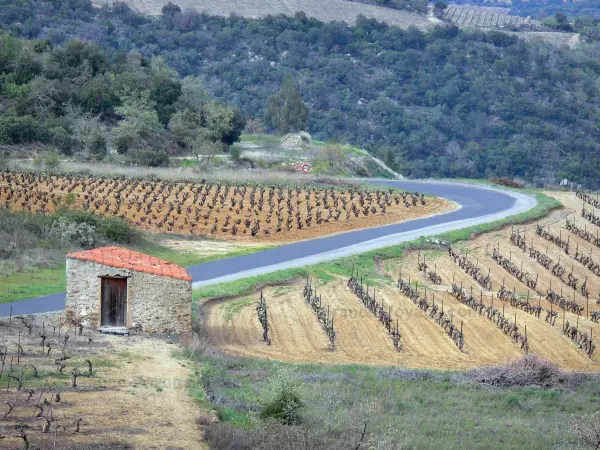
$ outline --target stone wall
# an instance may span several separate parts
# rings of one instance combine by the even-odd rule
[[[190,281],[183,280],[133,271],[128,269],[116,268],[92,262],[68,258],[66,268],[67,291],[66,296],[66,308],[72,310],[75,315],[83,317],[87,326],[96,327],[100,325],[100,304],[101,276],[117,276],[128,277],[127,282],[127,326],[149,332],[160,332],[184,333],[191,331],[192,286]]]

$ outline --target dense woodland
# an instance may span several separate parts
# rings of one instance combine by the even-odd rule
[[[197,75],[214,97],[240,108],[244,115],[262,120],[269,97],[277,91],[289,73],[298,81],[303,99],[310,108],[308,131],[319,139],[345,141],[365,148],[408,175],[460,177],[515,176],[538,182],[555,182],[563,176],[590,186],[598,186],[600,168],[599,103],[600,43],[590,42],[573,49],[559,49],[543,43],[527,44],[505,33],[462,30],[447,25],[424,33],[416,29],[400,30],[362,17],[354,28],[341,23],[325,24],[298,14],[294,17],[275,16],[259,20],[214,17],[168,7],[160,18],[138,15],[121,2],[98,10],[85,1],[0,0],[0,23],[12,33],[32,39],[47,39],[57,47],[74,38],[95,42],[105,50],[112,65],[129,58],[132,51],[139,52],[147,61],[159,55],[182,76]]]
[[[570,1],[566,2],[562,0],[537,0],[531,1],[513,0],[511,7],[511,14],[525,16],[529,16],[540,19],[557,13],[562,12],[571,17],[577,17],[589,15],[597,19],[600,18],[600,4],[595,0],[588,0]]]
[[[60,47],[55,47],[50,40],[28,40],[16,38],[5,32],[0,32],[0,144],[16,145],[34,143],[46,144],[66,155],[76,154],[92,159],[104,159],[109,148],[113,148],[132,162],[152,166],[166,165],[169,161],[169,154],[183,151],[204,153],[210,149],[222,151],[239,138],[245,122],[240,112],[212,99],[207,93],[200,79],[190,76],[183,79],[159,57],[146,58],[135,52],[117,55],[111,61],[103,49],[93,42],[70,40]]]

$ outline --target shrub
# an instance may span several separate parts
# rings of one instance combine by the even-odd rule
[[[462,376],[468,381],[489,385],[496,387],[522,387],[526,386],[553,387],[558,386],[564,376],[557,366],[535,355],[528,355],[504,365],[483,367],[472,370],[466,373]]]
[[[55,172],[60,166],[60,158],[58,154],[54,152],[49,152],[44,155],[44,156],[42,160],[45,168],[48,172]]]
[[[132,157],[132,161],[137,164],[152,167],[169,166],[169,157],[166,152],[162,151],[146,150],[138,150]]]
[[[0,143],[9,144],[18,144],[36,141],[46,142],[48,138],[47,130],[41,126],[32,116],[5,116],[0,118]]]
[[[241,148],[238,146],[232,146],[229,151],[231,158],[234,162],[238,162],[240,160],[241,156]]]
[[[66,155],[71,155],[73,147],[73,140],[70,135],[64,127],[60,126],[61,127],[52,128],[50,132],[51,132],[51,143],[55,146],[57,150]]]
[[[133,244],[140,241],[140,232],[131,227],[126,221],[120,218],[102,218],[98,223],[98,231],[107,239],[114,242],[128,244]]]
[[[493,183],[509,187],[516,188],[520,189],[525,187],[525,185],[521,182],[516,180],[505,178],[493,178],[489,181],[492,181]]]
[[[64,245],[75,244],[87,249],[94,247],[96,242],[96,232],[94,227],[85,222],[77,224],[77,223],[68,221],[65,217],[61,217],[53,223],[48,233],[50,237],[59,241]]]
[[[89,151],[90,153],[90,157],[94,159],[101,160],[106,156],[107,152],[107,143],[105,138],[100,134],[94,134],[91,140],[90,145]]]
[[[131,227],[127,221],[117,217],[105,217],[88,213],[89,212],[81,211],[62,209],[55,213],[55,218],[65,217],[67,221],[73,222],[77,224],[86,223],[92,226],[96,229],[98,239],[102,239],[113,242],[124,244],[135,244],[141,242],[141,233],[137,230]]]
[[[283,386],[278,396],[273,400],[265,405],[260,414],[260,417],[264,419],[271,418],[275,419],[286,425],[296,425],[300,423],[299,409],[302,407],[302,403],[299,397],[295,391],[289,387]]]

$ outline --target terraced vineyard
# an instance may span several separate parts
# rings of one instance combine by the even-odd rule
[[[540,26],[539,22],[529,18],[525,18],[508,14],[508,10],[503,8],[485,7],[477,7],[453,5],[449,5],[444,12],[444,18],[459,26],[465,26],[487,28],[521,28],[525,27],[530,28]]]
[[[594,210],[600,203],[595,197],[577,196],[573,193],[552,193],[565,206],[539,222],[488,233],[449,248],[444,246],[424,252],[410,252],[399,260],[377,263],[379,276],[387,276],[387,282],[375,287],[367,285],[355,270],[348,270],[349,280],[338,277],[333,281],[318,286],[319,295],[327,302],[327,315],[335,325],[335,348],[331,348],[323,328],[303,299],[303,285],[299,282],[291,286],[264,289],[269,299],[269,322],[273,332],[273,342],[269,347],[262,342],[260,323],[251,317],[257,298],[246,298],[248,305],[233,315],[224,314],[235,299],[209,301],[203,305],[209,337],[222,349],[238,355],[266,357],[295,362],[361,363],[426,368],[462,369],[488,364],[498,364],[527,353],[534,354],[571,370],[596,371],[600,368],[600,359],[596,350],[600,335],[600,258],[597,254],[600,243],[600,212]]]

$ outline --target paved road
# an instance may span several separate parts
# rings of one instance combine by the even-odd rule
[[[459,204],[460,208],[451,212],[431,217],[369,229],[353,231],[331,236],[290,244],[248,255],[239,256],[206,263],[188,268],[188,273],[192,276],[194,288],[294,267],[299,267],[363,252],[396,244],[424,236],[433,235],[482,223],[496,220],[526,211],[536,205],[535,197],[529,195],[482,186],[430,181],[412,181],[368,180],[373,184],[417,191],[451,200]],[[53,295],[10,303],[0,304],[0,316],[8,316],[12,304],[14,314],[30,314],[64,309],[65,293]]]

